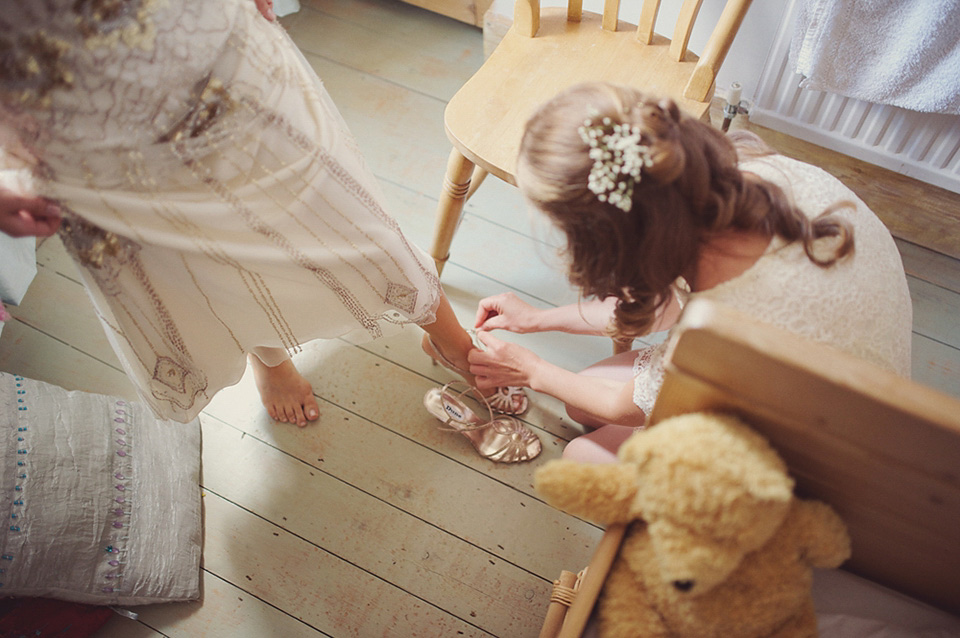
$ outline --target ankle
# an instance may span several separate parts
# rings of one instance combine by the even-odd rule
[[[429,334],[425,334],[423,340],[422,347],[427,354],[434,358],[440,363],[448,367],[452,366],[458,369],[457,371],[461,373],[469,369],[469,362],[467,356],[472,346],[471,342],[466,349],[458,348],[447,343],[442,344],[432,338]]]

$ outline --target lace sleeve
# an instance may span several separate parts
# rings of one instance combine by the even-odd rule
[[[650,346],[639,350],[633,366],[634,388],[633,401],[646,415],[650,414],[662,384],[664,375],[664,365],[663,356],[666,349],[666,343]]]

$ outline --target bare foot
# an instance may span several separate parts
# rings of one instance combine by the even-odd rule
[[[469,363],[466,359],[466,353],[457,353],[457,356],[448,358],[445,352],[441,352],[439,346],[426,334],[423,338],[421,344],[423,351],[437,363],[462,377],[468,385],[476,387],[476,379],[469,371]],[[527,409],[527,396],[522,390],[516,389],[512,391],[505,388],[495,388],[481,390],[478,387],[477,391],[490,400],[496,411],[505,414],[521,414]]]
[[[295,423],[300,427],[304,427],[308,421],[315,421],[319,415],[319,409],[310,384],[299,372],[290,359],[274,367],[266,366],[256,355],[248,355],[253,368],[256,382],[262,401],[272,419],[282,422]]]
[[[436,362],[449,370],[458,374],[470,385],[474,385],[475,379],[469,372],[469,363],[467,359],[466,352],[461,353],[457,351],[456,356],[448,356],[447,352],[441,350],[439,346],[432,340],[428,334],[424,334],[421,343],[422,350]]]

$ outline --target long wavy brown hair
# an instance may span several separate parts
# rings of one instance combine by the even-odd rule
[[[517,180],[523,195],[565,233],[569,280],[587,296],[619,298],[612,331],[621,335],[644,335],[654,323],[658,309],[670,300],[677,282],[694,270],[702,246],[711,236],[728,231],[750,231],[802,242],[809,259],[826,268],[853,252],[853,230],[847,221],[831,214],[846,203],[837,203],[813,221],[792,205],[778,186],[738,169],[738,150],[747,159],[774,152],[757,137],[747,133],[726,135],[713,127],[683,114],[672,100],[657,99],[630,88],[590,82],[568,89],[541,107],[527,123],[518,161]],[[593,161],[579,128],[609,118],[611,124],[638,125],[642,144],[648,147],[649,162],[635,184],[629,212],[601,200],[587,186]],[[823,237],[836,237],[829,254],[814,250],[814,242]]]

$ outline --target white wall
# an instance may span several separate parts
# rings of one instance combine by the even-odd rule
[[[743,88],[742,98],[752,100],[768,53],[772,47],[777,30],[789,0],[754,0],[717,78],[717,94],[721,95],[734,82],[740,82]],[[701,51],[725,4],[724,0],[703,0],[699,17],[690,41],[690,49],[697,53]],[[670,38],[681,2],[663,1],[658,17],[656,31]],[[620,18],[636,24],[639,17],[642,0],[621,0]],[[491,11],[512,20],[513,0],[494,0]],[[603,4],[601,0],[583,0],[584,10],[601,13]],[[566,6],[565,0],[541,0],[541,6]]]
[[[743,98],[753,100],[764,65],[773,46],[780,22],[786,11],[788,0],[754,0],[720,71],[716,81],[718,95],[734,82],[739,81],[743,88]],[[709,28],[716,23],[724,4],[722,0],[704,0],[697,26],[709,27],[702,31],[695,27],[690,46],[694,52],[699,53],[709,37]],[[667,7],[662,7],[658,25],[658,32],[664,32],[669,38],[678,8],[674,7],[667,22]],[[624,8],[635,2],[639,14],[639,0],[622,0]]]

